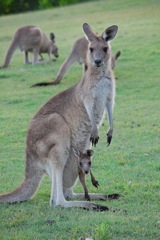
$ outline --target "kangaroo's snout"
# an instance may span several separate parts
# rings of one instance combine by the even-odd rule
[[[99,67],[100,66],[102,62],[101,59],[95,59],[95,61],[94,61],[96,66]]]
[[[85,174],[88,174],[89,172],[90,171],[85,171]]]

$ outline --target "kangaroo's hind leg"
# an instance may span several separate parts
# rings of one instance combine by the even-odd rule
[[[24,51],[24,63],[26,64],[30,64],[28,55],[28,51]]]

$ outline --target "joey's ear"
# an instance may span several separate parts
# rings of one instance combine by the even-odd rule
[[[55,37],[54,33],[50,33],[50,40],[53,42],[55,42]]]
[[[112,25],[114,26],[111,26],[104,31],[102,35],[102,38],[106,41],[110,41],[115,38],[116,35],[118,31],[118,26],[116,25]]]
[[[94,151],[89,149],[88,151],[87,149],[87,155],[90,157],[93,155]]]
[[[86,39],[90,42],[94,40],[92,39],[95,39],[96,36],[93,32],[90,26],[86,23],[84,23],[83,26],[83,30],[85,34]]]

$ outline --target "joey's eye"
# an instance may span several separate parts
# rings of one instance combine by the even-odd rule
[[[80,166],[82,166],[82,162],[79,162]]]
[[[94,51],[94,50],[91,46],[89,49],[91,53]]]
[[[103,50],[105,53],[107,52],[108,48],[106,47],[104,47]]]
[[[88,164],[91,165],[91,161],[89,161]]]

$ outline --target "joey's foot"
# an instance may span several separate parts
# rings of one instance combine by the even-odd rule
[[[90,138],[91,144],[92,142],[92,146],[96,147],[97,142],[98,144],[99,136],[95,137],[91,136]]]
[[[94,185],[97,189],[99,185],[99,182],[95,179],[93,180],[92,181],[93,187]]]
[[[90,201],[90,196],[89,195],[85,195],[85,199],[86,201]]]

